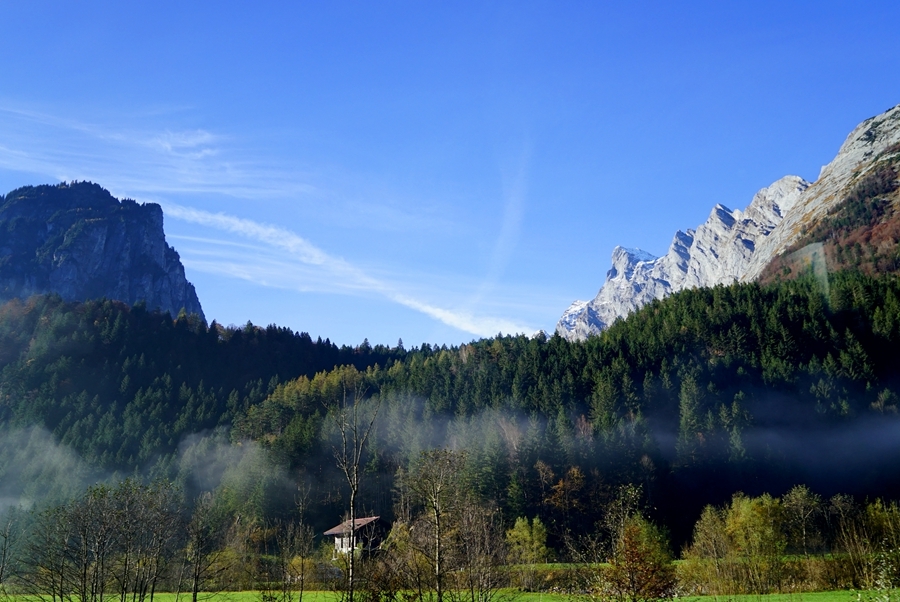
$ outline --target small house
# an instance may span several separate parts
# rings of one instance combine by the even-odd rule
[[[345,521],[339,525],[325,532],[324,536],[334,536],[335,545],[334,548],[334,556],[348,554],[351,550],[351,533],[355,531],[355,537],[357,545],[357,549],[361,549],[365,551],[371,550],[377,544],[376,540],[376,522],[381,517],[376,516],[372,517],[367,517],[357,518],[353,527],[350,520]]]

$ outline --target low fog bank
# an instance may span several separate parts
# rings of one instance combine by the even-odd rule
[[[258,513],[265,509],[249,507],[263,502],[261,491],[277,492],[291,500],[298,486],[260,445],[251,441],[232,443],[225,429],[193,434],[184,438],[173,458],[162,459],[132,474],[102,472],[88,465],[75,450],[55,439],[49,431],[39,426],[16,428],[7,426],[0,429],[0,514],[16,509],[25,511],[38,510],[76,498],[92,485],[113,484],[129,477],[147,483],[160,479],[170,480],[180,489],[188,505],[204,492],[223,491],[232,498],[235,505]]]

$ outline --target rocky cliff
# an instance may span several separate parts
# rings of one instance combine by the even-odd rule
[[[834,160],[823,168],[815,183],[811,184],[796,176],[788,176],[759,191],[744,211],[733,211],[721,204],[714,207],[707,221],[696,229],[677,232],[667,254],[658,258],[639,250],[616,247],[612,255],[612,268],[596,297],[591,302],[575,301],[565,312],[557,325],[557,332],[569,340],[581,340],[606,328],[614,321],[652,301],[684,289],[754,280],[777,267],[779,271],[790,272],[790,263],[780,256],[805,244],[822,242],[829,270],[847,266],[845,249],[849,240],[854,243],[855,267],[860,267],[859,256],[866,255],[874,266],[889,263],[900,271],[900,253],[896,250],[900,235],[900,217],[895,208],[900,202],[896,193],[900,186],[896,178],[900,170],[900,110],[899,106],[863,122],[848,137]]]
[[[82,182],[19,188],[0,198],[0,300],[53,292],[68,300],[81,300],[104,297],[133,304],[144,300],[148,309],[158,309],[176,316],[182,310],[204,316],[194,288],[186,279],[179,255],[164,239],[162,207],[153,203],[139,204],[131,200],[118,200],[96,184]]]
[[[819,224],[838,211],[841,206],[853,201],[855,196],[880,169],[886,168],[893,171],[890,184],[896,184],[900,153],[900,104],[880,115],[868,119],[855,128],[846,139],[834,160],[822,168],[819,177],[800,198],[797,203],[760,246],[758,252],[749,263],[741,279],[746,282],[757,279],[774,259],[798,243],[828,242],[830,233],[823,233],[815,238],[823,240],[805,240],[808,234],[815,232]],[[881,216],[881,221],[892,221],[893,214]],[[890,244],[893,250],[898,241],[892,240]]]

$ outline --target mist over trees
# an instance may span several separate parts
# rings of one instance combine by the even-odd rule
[[[111,301],[91,301],[81,304],[66,303],[56,296],[36,296],[24,302],[15,299],[0,307],[0,420],[4,426],[41,426],[52,432],[57,441],[75,449],[88,464],[107,470],[146,469],[172,455],[185,436],[219,426],[230,427],[234,418],[265,399],[279,382],[343,365],[364,369],[371,364],[388,362],[396,353],[392,349],[363,345],[356,348],[342,347],[279,327],[223,327],[212,321],[208,326],[195,315],[173,317]]]
[[[43,512],[66,512],[86,494],[99,504],[128,475],[135,493],[164,482],[179,491],[181,525],[195,542],[178,541],[159,570],[171,587],[174,567],[195,592],[211,583],[253,584],[230,567],[248,562],[272,575],[310,568],[293,557],[266,564],[281,548],[274,526],[298,520],[297,500],[302,499],[304,533],[320,533],[346,519],[352,494],[356,516],[378,515],[391,531],[383,545],[393,553],[361,568],[367,581],[390,588],[419,588],[438,601],[461,590],[494,592],[493,568],[512,559],[535,566],[539,556],[576,560],[593,534],[599,556],[614,567],[602,582],[632,600],[645,599],[632,585],[636,574],[652,575],[664,594],[672,583],[666,559],[683,554],[692,573],[678,576],[703,591],[775,591],[797,576],[784,554],[800,555],[807,569],[825,551],[841,550],[853,567],[822,565],[830,583],[873,584],[893,561],[882,544],[863,546],[861,535],[891,539],[896,510],[890,500],[861,506],[862,499],[900,499],[900,439],[896,435],[900,377],[900,281],[841,272],[832,276],[827,296],[812,278],[771,285],[744,284],[683,292],[648,306],[584,343],[569,343],[557,336],[499,336],[459,346],[339,347],[276,327],[223,327],[183,315],[174,318],[104,300],[72,305],[50,295],[0,306],[0,509],[23,511],[31,542],[76,535],[33,531]],[[130,569],[118,579],[117,591],[150,591],[154,579]],[[344,464],[335,459],[335,441],[352,440],[354,423],[358,442]],[[546,583],[535,569],[519,583]]]
[[[799,482],[826,496],[842,492],[895,497],[899,464],[885,459],[897,457],[896,411],[898,379],[898,283],[893,279],[844,274],[833,277],[828,299],[811,279],[764,288],[753,284],[688,291],[652,304],[585,343],[570,344],[558,337],[498,337],[452,348],[414,347],[393,364],[357,371],[372,401],[382,404],[368,459],[371,482],[363,504],[378,514],[390,514],[393,474],[408,467],[425,449],[446,448],[466,451],[465,472],[474,492],[498,505],[509,525],[519,516],[540,517],[551,534],[551,545],[559,548],[562,535],[597,520],[619,485],[640,484],[656,518],[670,527],[676,546],[688,541],[692,524],[705,505],[725,503],[735,491],[783,493]],[[323,464],[311,434],[347,368],[279,384],[268,398],[236,419],[233,434],[251,437],[282,456],[291,469],[302,473]],[[283,445],[283,438],[302,441],[300,445]]]

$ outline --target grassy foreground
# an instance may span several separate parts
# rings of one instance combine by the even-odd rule
[[[679,602],[858,602],[861,598],[864,602],[872,598],[866,596],[866,592],[862,592],[850,591],[830,591],[826,592],[812,592],[789,594],[745,595],[717,596],[693,596],[674,598]],[[524,593],[516,597],[516,602],[572,602],[573,597],[565,594],[556,594]]]
[[[812,592],[786,594],[750,595],[718,596],[699,596],[678,598],[678,600],[686,602],[856,602],[860,600],[866,601],[874,598],[874,592],[842,591]]]
[[[875,600],[875,592],[846,591],[813,592],[786,594],[715,596],[694,596],[675,598],[679,602],[854,602]],[[213,594],[204,594],[198,599],[204,602],[261,602],[259,592],[246,591],[244,592],[224,592]],[[549,593],[523,593],[515,592],[512,597],[515,602],[571,602],[577,598],[567,594]],[[306,591],[303,596],[303,602],[338,602],[340,598],[338,593],[330,591]],[[176,598],[175,593],[159,593],[154,596],[154,602],[191,602],[190,594],[181,594]],[[7,599],[13,602],[35,602],[41,599],[33,596],[8,596]]]

